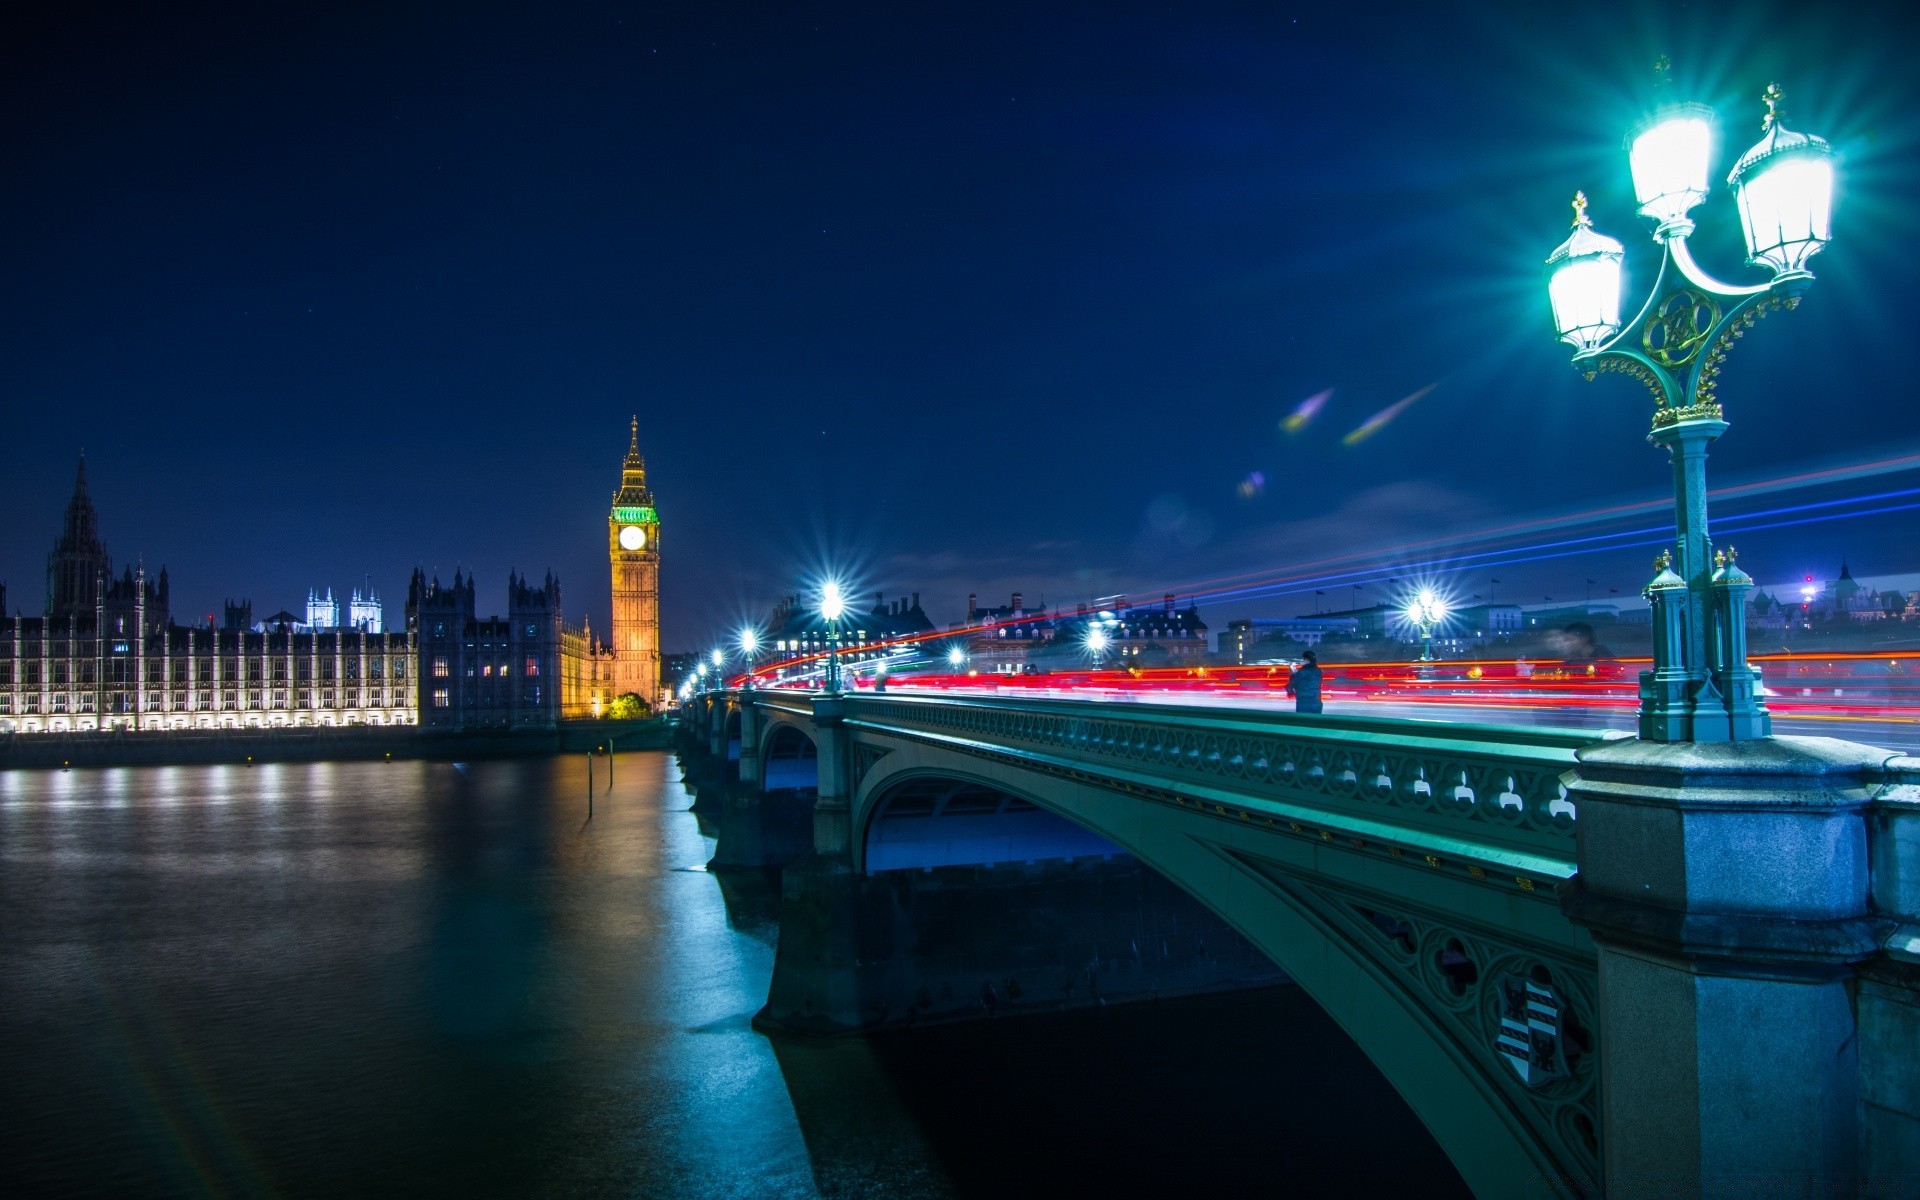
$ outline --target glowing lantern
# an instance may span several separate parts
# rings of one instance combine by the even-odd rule
[[[1768,266],[1778,276],[1806,274],[1804,262],[1830,241],[1833,182],[1832,150],[1825,139],[1788,130],[1779,119],[1777,107],[1782,94],[1777,85],[1769,85],[1764,97],[1769,110],[1763,124],[1763,137],[1740,158],[1728,177],[1736,196],[1751,264]]]
[[[1687,212],[1702,201],[1709,191],[1708,176],[1712,139],[1711,110],[1700,104],[1669,106],[1645,121],[1630,138],[1629,159],[1640,213],[1665,225],[1684,218]]]
[[[1572,234],[1546,260],[1549,293],[1557,336],[1580,351],[1590,350],[1609,340],[1619,330],[1623,248],[1619,242],[1596,232],[1586,214],[1587,201],[1583,192],[1577,192],[1572,204],[1575,212]]]

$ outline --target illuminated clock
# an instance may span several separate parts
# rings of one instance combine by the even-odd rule
[[[646,532],[642,527],[635,525],[628,525],[621,528],[619,532],[619,543],[624,550],[635,551],[642,549],[646,543]]]

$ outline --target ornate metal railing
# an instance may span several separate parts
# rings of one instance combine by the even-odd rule
[[[1618,734],[1322,714],[1317,716],[1193,705],[1116,703],[1073,699],[903,695],[847,698],[849,723],[875,732],[922,733],[998,749],[1023,749],[1180,785],[1230,788],[1238,794],[1356,815],[1572,863],[1575,811],[1560,776],[1574,765],[1575,750]]]

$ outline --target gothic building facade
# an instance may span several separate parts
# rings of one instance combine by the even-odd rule
[[[180,627],[171,620],[166,570],[150,580],[143,566],[114,575],[87,489],[83,458],[61,532],[49,557],[45,616],[0,619],[0,733],[413,724],[417,712],[411,635],[340,631],[312,633],[250,631],[245,627]]]
[[[617,663],[612,649],[595,643],[589,627],[573,628],[562,621],[560,585],[550,572],[540,585],[510,573],[506,616],[477,617],[474,579],[457,572],[450,586],[414,571],[406,608],[407,627],[417,638],[422,726],[441,729],[551,728],[560,720],[603,715],[613,699]]]
[[[609,552],[612,588],[612,641],[615,658],[615,687],[617,694],[634,694],[656,709],[663,703],[659,614],[660,529],[654,498],[647,483],[645,462],[638,449],[637,415],[631,423],[630,445],[622,466],[620,487],[614,493],[608,519]]]

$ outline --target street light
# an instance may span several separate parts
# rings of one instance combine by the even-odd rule
[[[1422,640],[1421,662],[1432,662],[1431,638],[1434,628],[1445,621],[1449,612],[1449,605],[1430,589],[1423,588],[1407,602],[1403,611],[1406,619],[1418,629]]]
[[[957,670],[965,663],[965,652],[958,646],[952,646],[946,656],[949,666]]]
[[[746,674],[744,686],[750,689],[753,685],[754,658],[759,647],[759,638],[756,630],[749,627],[741,631],[738,638],[745,664]]]
[[[1664,556],[1646,593],[1654,611],[1654,670],[1641,674],[1639,736],[1652,741],[1715,741],[1768,736],[1772,727],[1745,650],[1745,604],[1752,580],[1735,565],[1732,550],[1715,553],[1708,532],[1704,472],[1707,446],[1728,428],[1715,393],[1723,362],[1739,337],[1770,312],[1794,309],[1813,277],[1804,264],[1830,240],[1833,152],[1823,139],[1789,130],[1780,122],[1778,85],[1767,87],[1761,140],[1740,157],[1729,176],[1751,263],[1772,271],[1768,284],[1741,287],[1714,280],[1694,262],[1686,241],[1695,229],[1689,212],[1705,198],[1712,145],[1712,111],[1699,104],[1665,105],[1636,126],[1627,146],[1639,213],[1653,221],[1663,260],[1649,300],[1624,326],[1620,317],[1622,246],[1592,229],[1584,193],[1574,195],[1574,231],[1546,260],[1547,286],[1556,335],[1574,348],[1573,363],[1589,380],[1604,370],[1628,375],[1647,387],[1656,401],[1649,441],[1668,450],[1674,471],[1677,556]]]
[[[830,693],[838,693],[840,689],[840,670],[838,649],[840,637],[839,620],[844,610],[844,600],[838,582],[829,581],[822,585],[820,615],[828,623],[829,645],[829,655],[825,689]]]
[[[1100,618],[1095,618],[1083,640],[1087,651],[1093,656],[1095,669],[1099,669],[1103,666],[1104,653],[1110,643],[1110,637]]]

